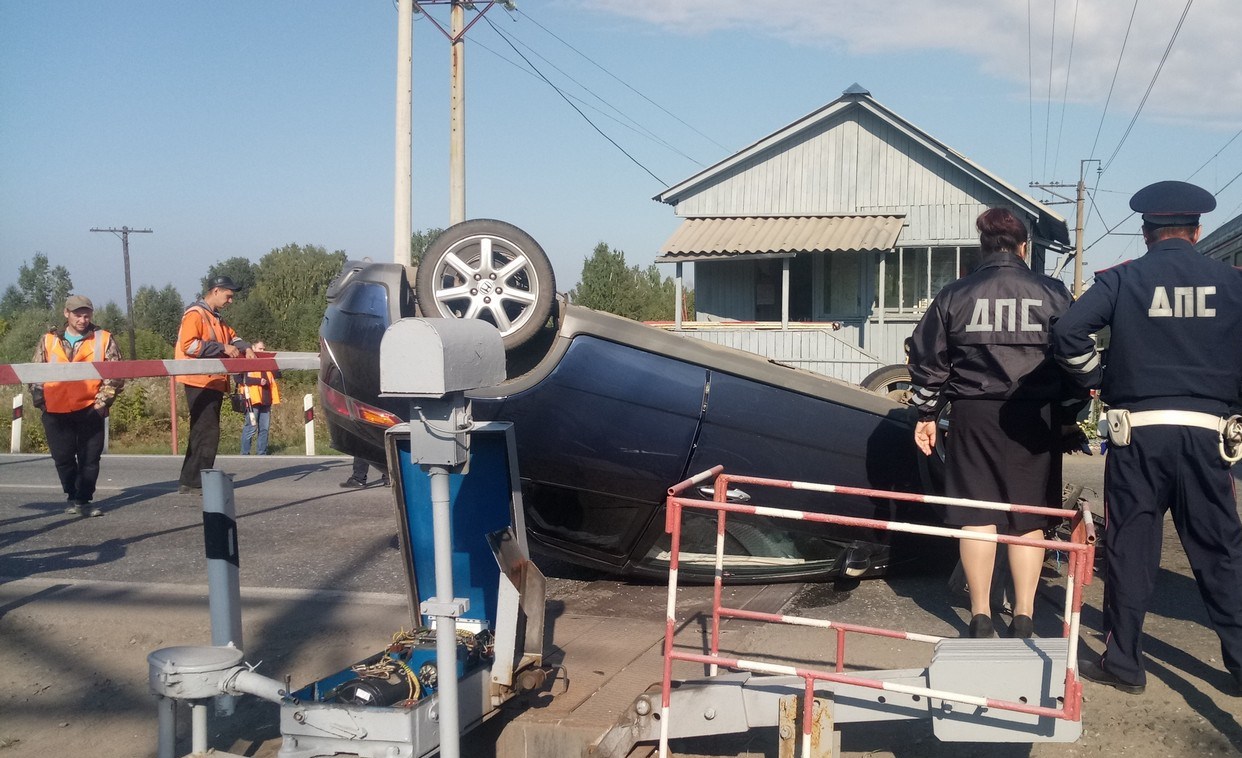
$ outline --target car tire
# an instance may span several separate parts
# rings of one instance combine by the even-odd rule
[[[908,365],[889,365],[876,370],[863,379],[860,386],[869,391],[886,396],[895,401],[904,404],[909,404],[912,393],[912,380]]]
[[[445,230],[429,245],[419,264],[415,286],[420,309],[425,317],[476,318],[487,321],[499,329],[506,350],[518,347],[533,338],[546,323],[552,312],[556,289],[552,266],[545,252],[533,238],[514,225],[491,219],[473,219],[454,225]]]

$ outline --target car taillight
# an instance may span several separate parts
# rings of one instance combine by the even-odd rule
[[[399,424],[402,420],[393,413],[361,402],[344,394],[325,384],[321,384],[321,394],[324,402],[334,413],[383,428],[387,428]]]

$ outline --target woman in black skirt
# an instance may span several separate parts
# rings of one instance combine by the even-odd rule
[[[957,497],[1038,506],[1059,506],[1061,487],[1061,422],[1058,411],[1063,395],[1062,376],[1050,352],[1050,325],[1069,308],[1070,296],[1062,282],[1031,271],[1027,264],[1027,228],[1013,212],[999,208],[983,212],[976,221],[984,259],[972,273],[946,286],[935,299],[913,333],[909,360],[914,389],[913,403],[921,415],[914,434],[917,446],[929,456],[937,443],[935,416],[947,402],[952,402],[952,430],[946,448],[946,494]],[[996,542],[961,539],[961,558],[969,589],[971,608],[970,637],[993,637],[990,597]],[[1007,552],[1014,584],[1012,637],[1031,637],[1034,600],[1044,556],[1042,548],[1010,545]],[[945,521],[964,530],[1040,538],[1048,520],[1042,517],[950,505]]]

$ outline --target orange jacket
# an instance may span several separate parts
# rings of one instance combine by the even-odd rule
[[[251,372],[237,375],[239,388],[252,406],[270,406],[280,403],[280,393],[273,372]]]
[[[105,330],[94,328],[93,334],[84,338],[71,353],[67,352],[67,343],[57,333],[48,333],[43,336],[43,355],[47,363],[94,362],[105,361],[113,336]],[[75,381],[47,382],[42,384],[42,393],[45,411],[55,413],[69,413],[95,405],[102,385],[102,380],[79,380]]]
[[[224,323],[218,314],[200,300],[185,309],[179,330],[175,352],[175,359],[200,358],[225,358],[224,346],[232,344],[244,350],[250,346],[239,339],[233,329]],[[217,390],[226,394],[229,390],[228,374],[188,375],[178,376],[176,381],[191,386]]]

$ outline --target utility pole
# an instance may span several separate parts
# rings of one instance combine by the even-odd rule
[[[123,254],[126,297],[126,313],[128,324],[129,358],[132,360],[136,359],[136,341],[133,314],[133,306],[131,282],[131,274],[128,241],[129,233],[152,233],[152,229],[132,229],[126,226],[119,228],[91,228],[90,232],[107,232],[115,234],[121,239],[123,247]]]
[[[450,208],[449,219],[450,225],[465,221],[465,34],[498,2],[511,11],[516,7],[513,0],[490,0],[480,11],[471,0],[413,0],[414,9],[428,19],[450,41]],[[450,28],[446,29],[425,11],[424,5],[450,4]],[[465,11],[468,7],[478,13],[469,23],[465,23]]]
[[[393,261],[406,266],[410,263],[410,250],[412,229],[411,208],[412,166],[412,92],[413,0],[398,0],[398,39],[396,93],[396,122]]]
[[[1049,182],[1045,183],[1031,182],[1030,187],[1042,189],[1062,200],[1044,203],[1048,205],[1076,203],[1077,210],[1075,224],[1074,280],[1072,288],[1073,297],[1077,298],[1082,292],[1082,240],[1085,221],[1083,213],[1083,199],[1085,191],[1085,186],[1080,175],[1079,181],[1075,186],[1060,182]],[[1072,199],[1053,191],[1055,189],[1064,188],[1075,187],[1077,194],[1076,199]],[[1058,278],[1063,264],[1058,264],[1053,276]]]

